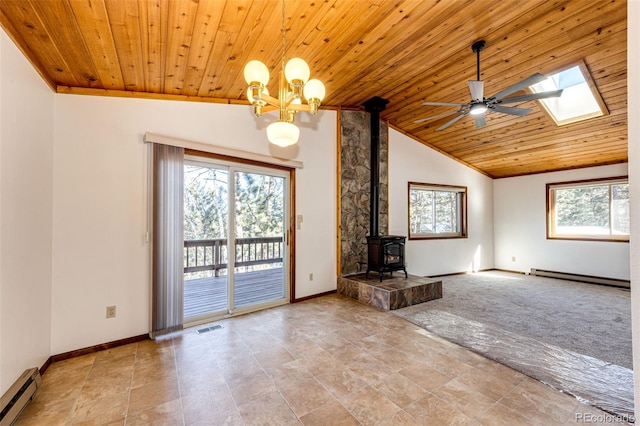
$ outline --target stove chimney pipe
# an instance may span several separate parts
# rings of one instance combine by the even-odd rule
[[[380,111],[383,111],[389,101],[380,97],[376,96],[363,103],[366,112],[370,113],[371,152],[370,153],[370,236],[378,236],[379,232],[379,210],[380,188],[380,177],[379,173],[380,159]]]

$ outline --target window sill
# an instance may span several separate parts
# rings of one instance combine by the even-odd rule
[[[556,235],[554,236],[547,236],[547,240],[558,240],[581,241],[609,242],[618,242],[629,243],[629,236],[589,236],[573,235],[569,236],[563,235]]]
[[[442,234],[437,234],[433,235],[415,235],[411,236],[411,235],[407,238],[410,240],[425,240],[448,239],[466,239],[467,237],[468,236],[464,235]]]

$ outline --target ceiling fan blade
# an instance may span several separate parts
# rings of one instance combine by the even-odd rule
[[[546,79],[546,77],[540,73],[536,73],[531,76],[515,84],[504,89],[493,96],[492,99],[496,99],[499,100],[510,94],[524,89],[530,86],[540,82]]]
[[[451,115],[457,113],[462,112],[458,110],[455,111],[453,111],[445,113],[439,114],[425,118],[419,119],[414,121],[414,123],[420,123],[439,118]]]
[[[464,103],[454,103],[434,102],[425,102],[421,104],[427,106],[456,106],[458,107],[465,106],[468,104]]]
[[[462,113],[461,114],[449,121],[443,125],[437,128],[436,131],[438,131],[443,130],[456,122],[468,114]]]
[[[553,91],[543,92],[525,95],[508,98],[502,99],[500,102],[501,104],[522,102],[548,98],[557,97],[561,96],[563,90]]]
[[[486,121],[485,114],[475,115],[475,127],[478,128],[482,127],[486,125]]]
[[[483,81],[474,80],[470,80],[469,82],[468,80],[469,87],[471,94],[472,99],[478,101],[483,101],[483,97],[484,83]]]
[[[493,111],[502,113],[507,114],[519,116],[524,116],[531,112],[533,110],[525,108],[507,107],[497,105],[490,108]]]

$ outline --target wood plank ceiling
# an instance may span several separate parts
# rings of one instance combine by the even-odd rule
[[[376,95],[391,101],[381,117],[396,129],[494,178],[623,162],[627,161],[626,41],[626,0],[294,0],[286,1],[286,58],[302,57],[310,64],[312,77],[321,79],[328,89],[324,107],[360,108],[363,102]],[[271,69],[270,93],[276,93],[281,54],[281,3],[277,0],[0,0],[0,23],[51,87],[58,92],[234,103],[246,103],[243,65],[251,59],[261,59]],[[486,96],[492,94],[536,72],[548,73],[583,59],[609,111],[610,115],[559,127],[543,112],[537,101],[514,105],[535,110],[524,118],[495,113],[487,114],[487,126],[477,129],[469,116],[442,131],[434,130],[450,118],[415,125],[414,120],[447,111],[444,107],[421,106],[424,101],[469,102],[468,80],[475,80],[476,58],[470,47],[478,38],[487,40],[481,64]]]

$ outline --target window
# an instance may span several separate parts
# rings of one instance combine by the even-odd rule
[[[606,107],[593,82],[585,64],[581,60],[579,64],[569,67],[551,75],[545,80],[530,87],[536,93],[563,89],[563,94],[559,97],[539,100],[544,109],[559,126],[608,114]]]
[[[548,239],[578,239],[624,241],[629,241],[629,185],[626,177],[608,179],[561,183],[547,184],[548,215],[547,226]]]
[[[409,182],[409,239],[446,238],[457,238],[466,237],[466,210],[467,188],[463,187]]]

